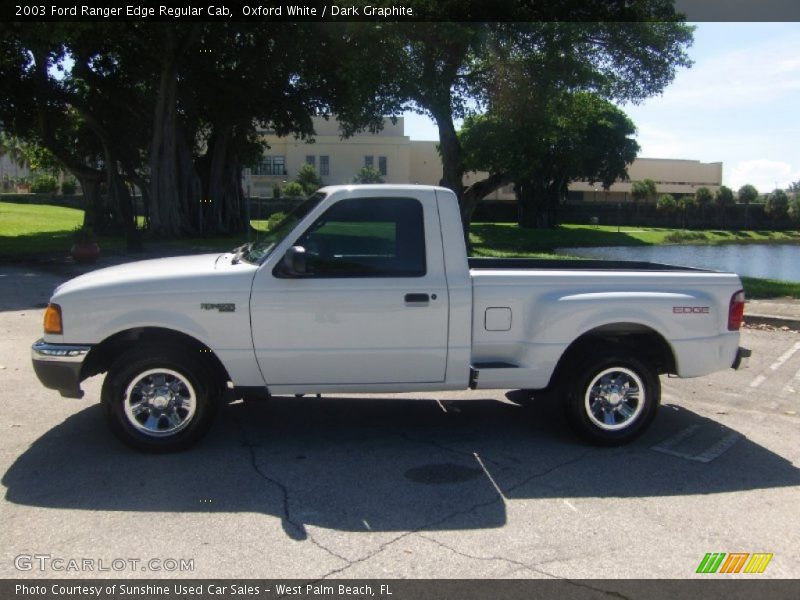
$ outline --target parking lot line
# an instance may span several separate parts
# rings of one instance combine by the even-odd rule
[[[728,450],[733,447],[742,436],[738,432],[733,432],[723,437],[711,445],[701,452],[685,452],[676,449],[679,445],[693,437],[699,432],[700,426],[694,425],[682,430],[672,437],[650,448],[657,452],[702,463],[709,463],[723,454]]]
[[[800,342],[797,342],[776,359],[768,368],[769,371],[775,372],[793,356],[800,348]],[[752,388],[757,388],[761,386],[767,378],[767,376],[763,374],[759,374],[753,379],[749,385]]]

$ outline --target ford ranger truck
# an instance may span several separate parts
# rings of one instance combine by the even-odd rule
[[[695,377],[741,365],[750,352],[738,346],[745,298],[739,278],[733,274],[644,263],[593,261],[467,258],[457,198],[446,188],[410,185],[357,185],[325,187],[302,203],[261,239],[230,252],[142,261],[96,270],[58,286],[44,314],[44,337],[32,346],[33,367],[43,385],[80,399],[83,379],[106,372],[101,398],[111,429],[122,441],[140,450],[169,451],[188,447],[207,431],[223,398],[332,393],[383,393],[473,389],[551,390],[557,394],[574,429],[588,441],[605,446],[626,443],[642,433],[655,418],[660,399],[659,374]]]

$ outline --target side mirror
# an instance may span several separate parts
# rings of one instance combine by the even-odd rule
[[[286,251],[282,260],[282,270],[285,275],[289,277],[301,277],[307,275],[306,264],[306,252],[304,247],[300,246],[293,246]]]

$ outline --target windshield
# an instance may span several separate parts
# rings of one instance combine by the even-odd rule
[[[241,255],[241,259],[254,264],[258,264],[268,257],[276,246],[294,229],[299,222],[325,198],[325,194],[319,192],[312,195],[293,210],[275,226],[266,232],[263,237],[244,249]]]

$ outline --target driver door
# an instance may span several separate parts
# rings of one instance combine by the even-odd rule
[[[288,277],[278,269],[261,269],[255,279],[251,301],[253,340],[258,362],[268,386],[308,384],[322,386],[444,382],[447,353],[448,298],[435,193],[422,191],[414,197],[348,197],[332,204],[293,244],[306,249],[306,271],[302,276]]]

